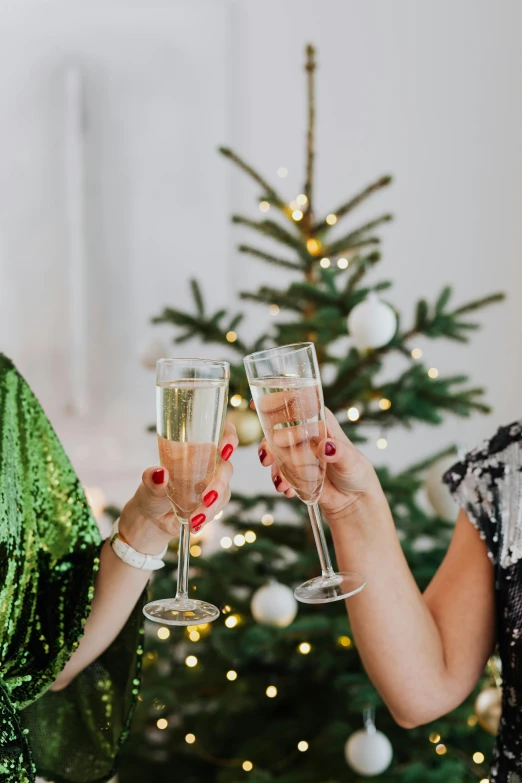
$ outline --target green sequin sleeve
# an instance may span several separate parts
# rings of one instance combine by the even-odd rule
[[[54,693],[48,690],[78,645],[92,600],[101,544],[100,536],[76,475],[58,439],[34,395],[8,359],[0,357],[0,783],[32,783],[35,773],[57,783],[102,783],[113,775],[119,750],[126,736],[139,687],[142,629],[141,604],[137,606],[119,636],[100,658],[78,675],[68,688]]]

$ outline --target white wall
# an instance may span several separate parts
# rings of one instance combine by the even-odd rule
[[[228,228],[228,214],[239,209],[257,217],[257,191],[214,153],[218,143],[228,142],[269,176],[282,164],[291,170],[283,188],[290,199],[301,189],[304,153],[304,110],[303,47],[310,40],[319,47],[317,207],[326,211],[382,173],[393,172],[397,181],[360,215],[392,210],[398,218],[385,232],[380,275],[395,281],[391,299],[410,319],[417,295],[433,298],[445,283],[453,283],[457,303],[498,289],[509,291],[509,302],[480,316],[485,325],[470,347],[422,343],[428,361],[443,373],[468,372],[475,383],[486,386],[496,414],[463,422],[450,419],[443,427],[390,434],[387,453],[369,449],[371,456],[399,466],[455,439],[469,446],[500,424],[521,415],[518,397],[522,374],[518,353],[522,332],[518,301],[521,276],[522,139],[522,53],[518,40],[522,10],[517,0],[422,0],[306,0],[129,2],[58,2],[10,4],[3,0],[0,44],[5,65],[0,74],[0,327],[2,350],[12,356],[40,395],[86,483],[103,487],[110,498],[121,502],[134,485],[141,467],[155,460],[153,440],[142,434],[144,424],[153,419],[152,376],[139,365],[138,346],[151,336],[170,333],[152,329],[146,321],[166,304],[183,305],[187,297],[187,277],[194,273],[203,280],[210,304],[236,306],[233,292],[261,283],[284,284],[285,274],[237,255],[232,249],[241,234]],[[73,58],[86,77],[87,113],[89,300],[89,415],[82,421],[65,415],[69,394],[66,309],[67,253],[64,229],[62,69]],[[255,450],[238,462],[236,487],[269,486],[256,464]],[[245,334],[253,334],[269,321],[264,308],[250,308]]]

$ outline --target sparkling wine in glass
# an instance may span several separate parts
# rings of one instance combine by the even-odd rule
[[[301,343],[257,352],[245,357],[244,362],[252,394],[263,430],[280,472],[302,501],[307,505],[323,575],[305,582],[295,590],[295,597],[301,602],[314,604],[336,601],[360,592],[366,586],[366,577],[356,572],[334,572],[327,547],[318,501],[324,484],[326,465],[318,458],[317,447],[327,434],[322,388],[314,343]]]
[[[229,366],[227,362],[199,359],[162,359],[157,362],[156,402],[158,447],[161,465],[168,469],[169,475],[167,494],[180,525],[177,591],[175,598],[158,600],[148,603],[144,609],[145,616],[154,621],[174,625],[194,625],[216,620],[220,611],[213,604],[188,598],[188,577],[190,538],[189,518],[201,503],[204,490],[214,477],[219,458],[218,448],[223,434],[228,396]]]

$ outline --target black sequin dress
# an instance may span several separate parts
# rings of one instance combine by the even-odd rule
[[[464,509],[486,543],[489,556],[494,564],[497,632],[497,638],[502,665],[503,685],[502,715],[490,775],[490,783],[522,783],[522,421],[500,429],[494,437],[472,452],[448,471],[445,480],[460,506]]]

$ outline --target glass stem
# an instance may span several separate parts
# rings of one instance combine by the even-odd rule
[[[332,566],[325,536],[321,514],[318,504],[308,505],[308,510],[311,524],[321,566],[323,576],[328,577],[334,577],[335,575]]]
[[[180,529],[178,556],[178,566],[177,589],[176,600],[188,601],[188,575],[189,565],[190,543],[190,531],[188,522],[181,522]]]

